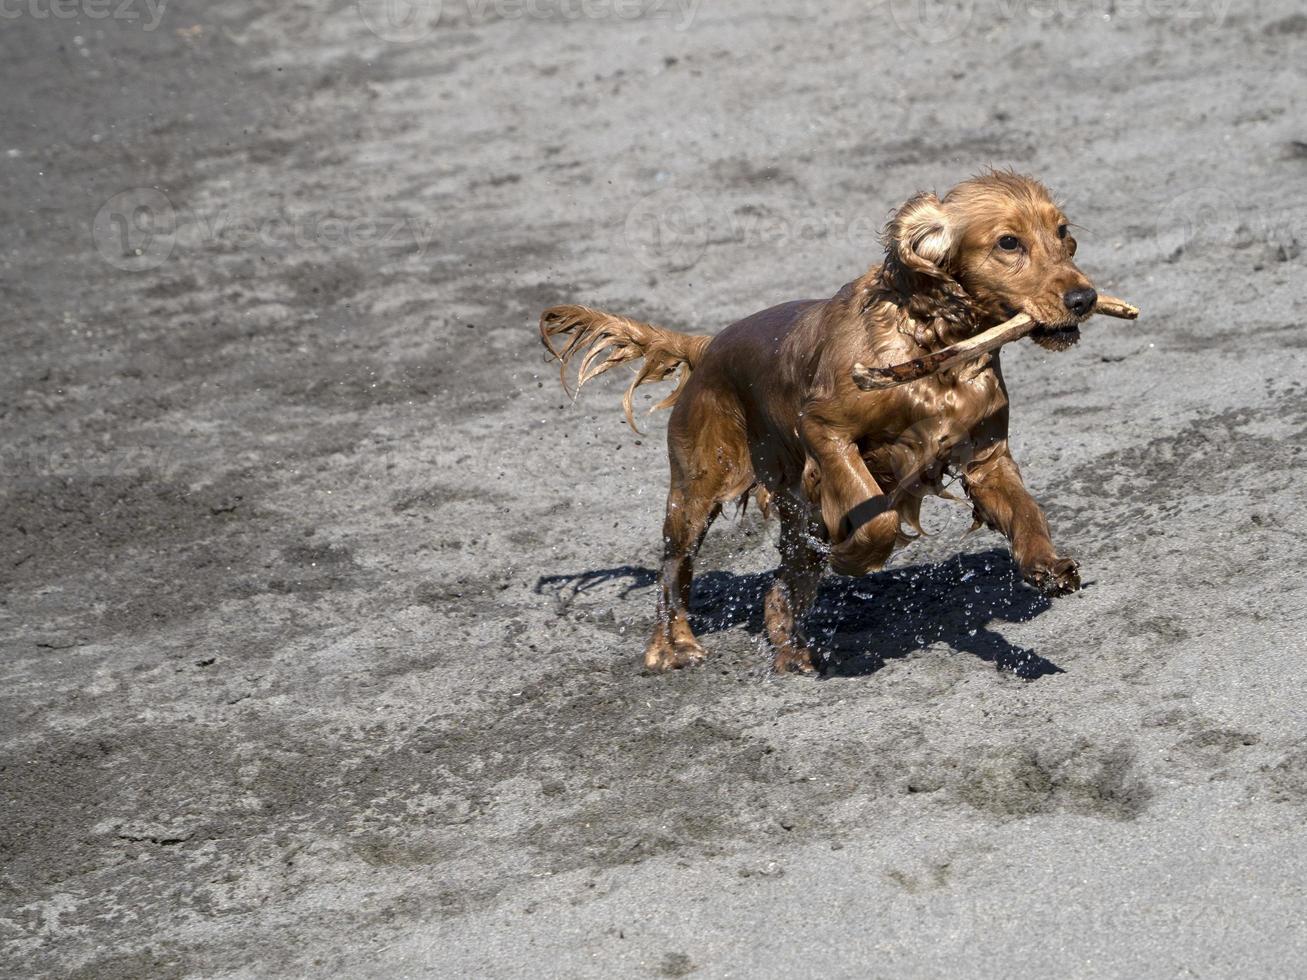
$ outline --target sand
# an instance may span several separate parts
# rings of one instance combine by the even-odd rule
[[[1307,951],[1307,713],[1303,693],[1307,337],[1301,244],[1307,237],[1307,18],[1291,0],[1259,2],[663,3],[444,0],[405,20],[402,6],[177,0],[154,12],[138,0],[113,17],[88,0],[67,20],[42,3],[7,6],[0,24],[0,324],[0,462],[0,972],[13,977],[892,976],[1300,976]],[[1080,264],[1100,288],[1144,308],[1137,325],[1096,317],[1075,349],[1055,356],[1023,341],[1005,354],[1015,452],[1063,550],[1082,561],[1085,590],[1050,602],[1020,583],[1001,538],[969,527],[964,504],[928,502],[924,538],[870,578],[826,580],[813,623],[839,665],[825,680],[768,677],[759,621],[777,530],[754,514],[719,521],[705,545],[693,608],[710,661],[667,677],[642,675],[666,478],[663,413],[637,438],[622,423],[618,371],[570,403],[541,354],[534,323],[544,306],[576,301],[706,333],[776,301],[829,294],[877,260],[876,235],[892,206],[993,164],[1047,180],[1079,226]]]

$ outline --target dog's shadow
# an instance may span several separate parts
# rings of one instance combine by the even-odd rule
[[[822,650],[825,676],[846,677],[872,674],[889,661],[940,642],[1030,680],[1063,670],[1031,650],[1014,645],[989,626],[996,621],[1026,623],[1051,607],[1051,600],[1024,584],[1008,553],[992,550],[959,556],[943,563],[911,565],[856,578],[827,576],[804,624],[815,648]],[[774,573],[742,574],[711,570],[695,578],[691,604],[691,627],[701,637],[739,626],[757,635],[763,632],[763,602]],[[566,575],[544,576],[536,582],[536,593],[557,595],[564,602],[604,584],[622,581],[621,597],[656,584],[656,570],[630,565]]]

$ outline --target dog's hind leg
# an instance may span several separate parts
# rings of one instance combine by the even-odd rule
[[[747,451],[747,441],[736,412],[698,384],[697,377],[691,379],[669,422],[668,440],[671,480],[663,529],[664,548],[654,631],[645,652],[644,663],[648,670],[660,671],[693,665],[705,658],[706,652],[692,632],[688,618],[694,559],[712,521],[719,515],[723,501],[738,499],[754,482]]]
[[[693,484],[680,488],[674,483],[669,493],[663,531],[664,551],[660,574],[655,627],[644,656],[645,668],[654,671],[664,671],[692,665],[706,658],[706,651],[694,636],[688,621],[694,559],[712,522],[720,512],[721,505],[707,487]]]
[[[778,673],[788,672],[815,673],[818,668],[798,621],[814,601],[826,559],[819,540],[823,528],[805,506],[790,498],[783,491],[776,497],[781,523],[780,545],[781,565],[766,597],[764,618],[768,637],[775,651],[773,670]]]

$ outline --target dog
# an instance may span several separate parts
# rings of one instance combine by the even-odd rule
[[[1008,443],[1009,399],[997,351],[906,385],[870,392],[856,389],[849,374],[856,361],[882,367],[911,361],[1023,313],[1037,321],[1031,340],[1053,352],[1075,345],[1081,324],[1095,310],[1097,292],[1074,262],[1077,244],[1062,210],[1039,181],[1008,171],[989,171],[957,185],[944,196],[920,193],[897,210],[883,231],[884,260],[828,299],[791,301],[756,313],[713,335],[689,335],[577,305],[555,306],[541,315],[540,336],[563,377],[581,351],[576,388],[620,363],[641,362],[622,404],[633,429],[632,402],[637,387],[680,373],[675,389],[654,408],[672,407],[667,436],[670,470],[655,625],[643,657],[649,672],[683,668],[704,660],[706,652],[691,630],[688,615],[695,555],[723,504],[755,497],[764,512],[779,515],[781,566],[765,599],[764,618],[776,672],[819,673],[822,664],[800,627],[826,566],[841,575],[859,575],[882,568],[892,552],[921,534],[919,510],[925,494],[947,497],[945,478],[961,481],[977,522],[1005,535],[1024,580],[1051,596],[1079,590],[1079,563],[1055,550],[1044,513],[1026,488]]]

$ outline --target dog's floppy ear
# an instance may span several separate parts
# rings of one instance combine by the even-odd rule
[[[934,193],[921,193],[911,199],[901,207],[887,226],[884,237],[887,258],[914,272],[932,276],[947,275],[955,244],[954,228],[940,200]]]

